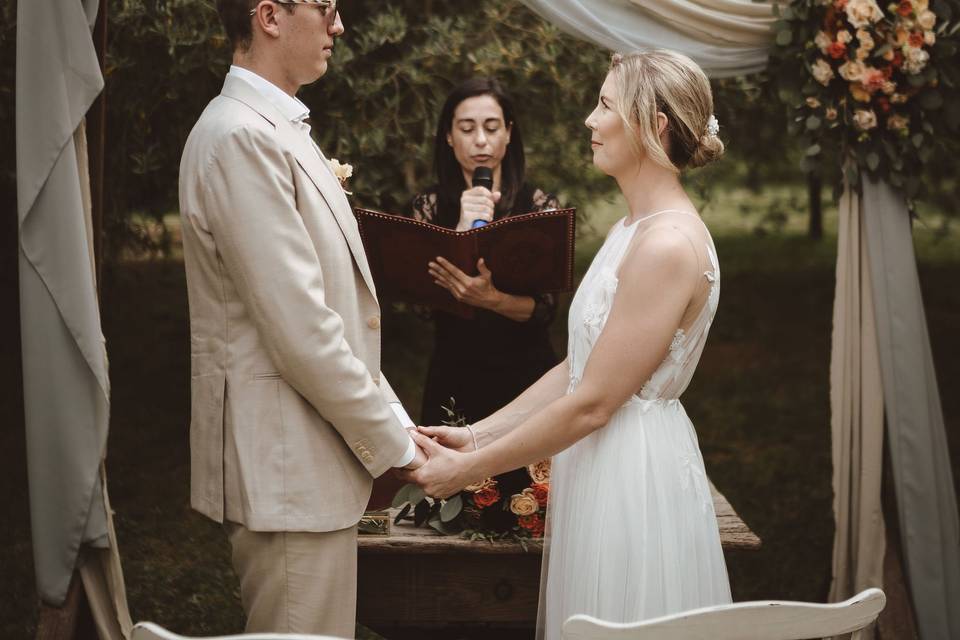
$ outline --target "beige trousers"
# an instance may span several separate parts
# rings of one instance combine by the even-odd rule
[[[343,638],[355,638],[357,578],[357,526],[331,532],[256,532],[229,521],[225,527],[232,547],[233,564],[240,581],[242,604],[247,616],[246,633],[278,632],[328,635]]]

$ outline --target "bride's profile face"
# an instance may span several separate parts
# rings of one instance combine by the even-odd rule
[[[636,168],[639,164],[639,160],[629,139],[629,134],[619,113],[615,110],[616,98],[616,82],[611,72],[606,78],[601,89],[597,105],[593,112],[586,118],[585,125],[591,130],[591,144],[594,164],[608,175],[615,176]]]

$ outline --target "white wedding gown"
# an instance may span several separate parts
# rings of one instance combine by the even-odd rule
[[[588,614],[608,621],[632,622],[704,606],[730,603],[731,594],[710,490],[694,428],[678,399],[693,376],[717,307],[720,277],[714,245],[706,228],[700,223],[696,234],[678,230],[690,240],[702,262],[703,280],[697,294],[701,309],[689,326],[678,328],[665,359],[644,387],[615,413],[607,425],[553,457],[537,638],[560,640],[563,621],[573,614]],[[578,288],[569,311],[568,363],[570,368],[570,391],[576,387],[595,343],[606,322],[618,284],[618,266],[640,223],[625,225],[622,219],[613,227]],[[656,213],[689,218],[692,214],[673,211]]]

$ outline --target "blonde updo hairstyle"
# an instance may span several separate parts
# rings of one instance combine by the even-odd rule
[[[708,132],[708,122],[713,112],[713,101],[709,81],[698,65],[686,56],[669,50],[650,50],[624,55],[614,53],[609,72],[614,76],[616,91],[615,108],[621,117],[638,157],[645,155],[660,165],[679,173],[683,169],[701,167],[721,157],[725,147],[717,135]],[[658,135],[657,112],[665,113],[668,121],[666,132],[669,140],[668,149],[664,148]]]

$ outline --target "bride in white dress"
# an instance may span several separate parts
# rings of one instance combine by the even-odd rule
[[[717,307],[721,275],[712,238],[680,184],[680,170],[704,165],[722,154],[708,80],[694,61],[670,51],[652,51],[614,57],[595,109],[587,119],[596,166],[616,179],[630,210],[611,229],[579,287],[570,307],[568,357],[510,404],[468,429],[423,426],[416,438],[429,457],[427,465],[407,475],[433,496],[449,496],[470,483],[553,456],[538,637],[559,640],[564,619],[582,613],[613,621],[631,622],[704,606],[731,602],[730,589],[709,487],[695,431],[679,400],[692,378]]]

